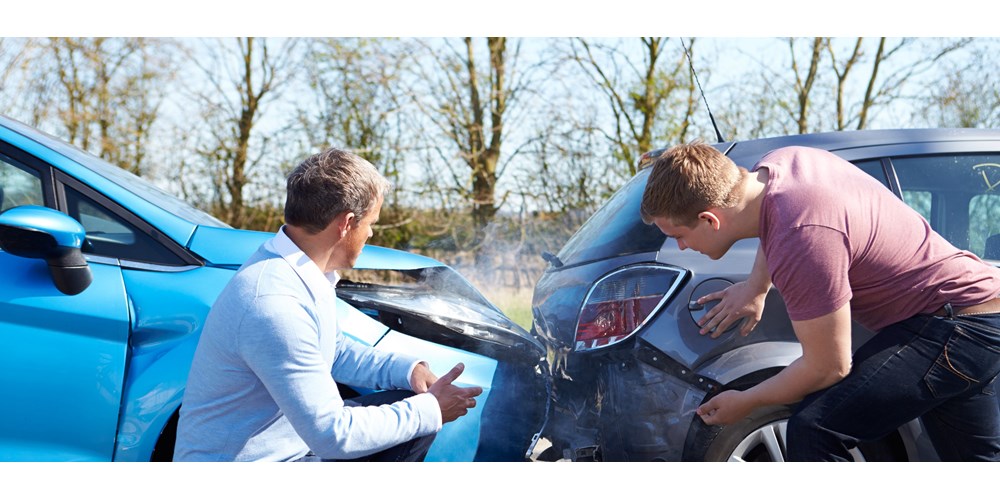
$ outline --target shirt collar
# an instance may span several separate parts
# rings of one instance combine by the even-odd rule
[[[267,242],[267,249],[283,258],[300,277],[314,295],[324,296],[332,293],[336,284],[340,279],[337,272],[323,273],[317,265],[288,237],[284,230],[285,226],[282,226],[272,239]]]

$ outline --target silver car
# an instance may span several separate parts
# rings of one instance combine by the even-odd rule
[[[784,429],[791,407],[781,406],[760,409],[741,422],[723,427],[706,425],[693,412],[702,403],[721,390],[753,386],[784,368],[801,354],[780,294],[773,289],[767,298],[763,318],[749,336],[738,335],[736,325],[716,339],[700,335],[696,321],[715,304],[697,305],[696,298],[746,279],[755,258],[758,240],[741,240],[718,262],[696,253],[682,252],[655,227],[642,224],[638,209],[650,169],[643,169],[598,210],[555,256],[546,256],[550,264],[534,290],[532,334],[546,346],[548,366],[553,378],[551,407],[543,435],[553,444],[538,457],[543,460],[667,461],[688,460],[781,461],[784,456]],[[736,164],[748,168],[773,149],[797,144],[830,150],[877,179],[929,221],[933,228],[956,246],[993,262],[1000,258],[1000,131],[940,129],[833,132],[717,144]],[[917,420],[876,442],[863,444],[853,452],[857,460],[932,460],[937,458]],[[874,334],[855,323],[853,345],[855,349]],[[647,167],[663,150],[644,154],[639,166]]]

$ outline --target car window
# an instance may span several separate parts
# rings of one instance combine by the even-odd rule
[[[44,205],[42,182],[38,173],[33,170],[18,166],[11,160],[0,154],[0,212],[13,207],[24,205]]]
[[[169,265],[184,265],[182,259],[122,217],[68,185],[64,185],[65,198],[69,215],[81,223],[87,233],[87,244],[84,249],[86,253],[132,261]]]
[[[925,191],[909,190],[902,193],[904,202],[916,211],[926,220],[931,221],[931,209],[932,193],[929,191]]]
[[[1000,193],[992,193],[974,196],[969,205],[970,235],[969,250],[986,259],[993,260],[1000,260]]]
[[[664,243],[666,236],[654,225],[648,225],[642,222],[639,211],[643,193],[651,168],[641,171],[612,196],[604,205],[587,220],[574,236],[570,238],[557,256],[565,265],[576,264],[621,255],[657,251]]]
[[[854,164],[866,173],[873,177],[888,188],[889,186],[882,165],[881,159],[874,159],[870,160],[854,161],[852,163]]]
[[[904,201],[927,219],[933,228],[957,247],[968,250],[985,259],[1000,260],[1000,154],[952,154],[917,157],[896,158],[892,160],[901,188]]]

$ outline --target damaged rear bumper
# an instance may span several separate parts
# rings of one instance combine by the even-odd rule
[[[554,450],[548,454],[548,459],[567,459],[578,461],[683,461],[689,432],[698,407],[709,394],[717,391],[717,385],[696,375],[654,349],[639,342],[632,349],[604,359],[598,364],[588,363],[596,368],[591,379],[560,380],[555,382],[553,410],[543,434],[552,441]]]

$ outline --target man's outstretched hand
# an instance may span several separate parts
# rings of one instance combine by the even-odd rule
[[[459,377],[464,370],[464,365],[460,362],[447,373],[439,378],[428,388],[428,392],[436,397],[440,406],[443,423],[451,422],[468,413],[468,409],[476,406],[475,398],[483,392],[481,387],[469,387],[465,388],[456,386],[452,383]]]

